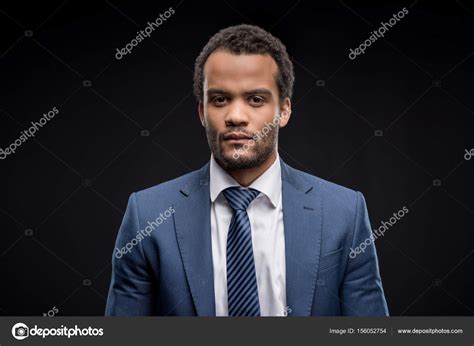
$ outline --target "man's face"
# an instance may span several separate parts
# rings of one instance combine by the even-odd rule
[[[280,105],[276,77],[278,70],[277,64],[271,56],[254,54],[246,55],[237,55],[222,51],[214,51],[205,62],[204,71],[203,101],[199,105],[199,112],[201,123],[205,127],[210,148],[217,162],[225,169],[232,170],[258,167],[268,159],[277,147],[278,129],[286,125],[290,114],[290,101],[287,97]]]

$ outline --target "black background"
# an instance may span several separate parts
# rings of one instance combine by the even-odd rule
[[[279,155],[294,167],[364,193],[373,227],[377,228],[405,205],[410,212],[376,241],[383,283],[391,315],[474,315],[473,244],[474,215],[473,160],[464,160],[465,149],[474,148],[473,134],[474,114],[473,2],[465,0],[433,4],[428,1],[402,2],[383,5],[336,1],[301,1],[284,3],[247,1],[118,2],[120,1],[0,3],[0,45],[0,147],[6,148],[34,121],[56,106],[60,113],[6,159],[0,161],[0,288],[0,315],[41,315],[56,306],[59,315],[103,315],[110,278],[110,264],[115,238],[130,193],[166,181],[202,166],[210,157],[204,130],[199,123],[192,87],[193,62],[209,38],[221,28],[242,23],[258,24],[282,40],[293,60],[296,77],[292,120],[280,133]],[[348,58],[348,53],[406,5],[409,13],[354,61]],[[152,21],[172,6],[176,13],[122,59],[115,59],[116,48],[121,49]]]

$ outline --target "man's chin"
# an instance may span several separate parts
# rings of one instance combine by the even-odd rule
[[[255,167],[259,164],[256,159],[255,155],[249,152],[242,153],[237,150],[236,151],[226,152],[218,158],[216,156],[216,159],[221,166],[226,169],[246,169]]]

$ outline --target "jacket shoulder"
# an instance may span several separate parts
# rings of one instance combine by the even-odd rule
[[[144,203],[154,203],[158,198],[161,202],[170,205],[178,199],[184,197],[180,190],[185,187],[194,185],[193,182],[199,184],[200,178],[206,166],[175,178],[145,189],[135,192],[136,197],[139,204]]]
[[[315,185],[321,186],[331,192],[345,196],[352,195],[358,192],[353,189],[346,187],[322,178],[308,173],[297,169],[290,166],[288,166],[290,173],[299,175],[303,179]]]
[[[327,207],[353,213],[357,205],[358,194],[362,194],[355,190],[316,176],[293,168],[291,168],[293,174],[297,174],[308,183],[312,185],[313,187],[312,193],[321,193],[325,207]]]

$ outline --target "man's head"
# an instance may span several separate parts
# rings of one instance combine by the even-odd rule
[[[198,109],[201,122],[205,128],[210,148],[217,162],[225,169],[232,170],[258,167],[267,160],[276,149],[277,145],[279,127],[285,127],[291,114],[291,99],[294,80],[293,66],[284,46],[278,39],[259,27],[248,25],[238,25],[221,30],[210,39],[196,60],[194,78],[194,92],[199,104]]]

